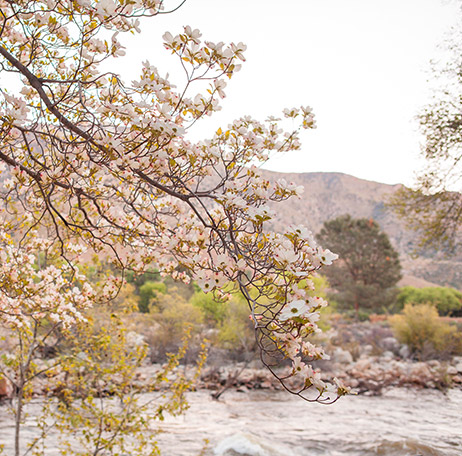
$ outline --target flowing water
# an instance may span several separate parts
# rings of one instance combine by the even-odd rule
[[[210,442],[202,454],[209,456],[337,456],[341,455],[356,456],[462,456],[462,390],[451,390],[445,395],[437,391],[394,389],[379,397],[361,396],[348,396],[329,406],[307,403],[281,392],[256,392],[241,393],[233,391],[226,392],[219,401],[212,400],[209,393],[204,391],[189,394],[190,409],[181,417],[167,419],[161,425],[162,432],[158,440],[164,456],[198,456],[204,448],[204,438]],[[6,415],[3,406],[0,410],[0,442],[9,447],[12,443],[13,422]],[[33,422],[31,418],[29,426],[32,434]]]

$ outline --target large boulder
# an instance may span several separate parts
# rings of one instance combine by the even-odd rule
[[[350,352],[339,347],[336,347],[333,351],[331,356],[331,360],[336,363],[343,364],[351,364],[353,361],[353,357]]]
[[[399,353],[400,348],[400,344],[396,338],[391,336],[382,339],[380,343],[381,346],[384,350],[392,352],[395,354]]]
[[[456,363],[454,367],[457,372],[462,374],[462,361],[460,361]]]
[[[13,386],[9,380],[0,374],[0,398],[4,397],[8,398],[12,397],[13,391]]]
[[[401,347],[399,350],[399,355],[402,359],[406,359],[410,358],[411,354],[411,351],[408,346],[404,344]]]

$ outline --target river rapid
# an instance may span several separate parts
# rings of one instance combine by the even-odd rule
[[[200,447],[200,438],[209,438],[211,451],[207,453],[219,456],[238,455],[261,456],[335,456],[339,455],[428,456],[462,456],[462,390],[451,390],[445,395],[437,391],[394,389],[381,396],[348,396],[331,405],[309,404],[282,392],[272,393],[251,392],[247,393],[227,392],[220,402],[210,400],[207,393],[200,392],[190,396],[191,407],[183,417],[168,422],[164,427],[167,432],[159,440],[167,456],[183,456],[197,454]]]
[[[157,439],[164,456],[197,456],[201,454],[209,456],[332,456],[346,455],[351,456],[462,456],[462,390],[451,390],[446,394],[432,390],[417,390],[393,389],[380,396],[348,396],[331,405],[310,404],[282,392],[266,392],[252,391],[246,392],[228,391],[217,401],[213,400],[207,390],[187,394],[191,406],[184,415],[176,418],[169,417],[160,425],[161,431]],[[7,416],[5,407],[0,407],[0,442],[6,445],[6,455],[10,454],[13,436],[12,418]],[[29,418],[29,433],[33,434],[33,419]],[[204,438],[210,442],[205,446]]]

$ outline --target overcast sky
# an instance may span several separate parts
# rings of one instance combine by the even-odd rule
[[[219,127],[242,115],[249,114],[262,119],[271,114],[278,114],[282,108],[303,105],[313,106],[319,129],[303,133],[303,150],[272,159],[267,165],[269,169],[291,172],[335,171],[385,183],[412,183],[422,139],[418,134],[415,116],[429,98],[429,61],[442,55],[437,46],[444,40],[445,33],[456,23],[459,7],[456,1],[439,0],[249,0],[188,0],[177,12],[144,23],[142,35],[126,42],[130,64],[123,64],[124,71],[139,69],[135,61],[148,59],[163,72],[175,72],[174,60],[161,47],[161,36],[167,30],[179,34],[184,24],[200,29],[205,40],[244,42],[248,45],[247,60],[242,69],[228,84],[227,98],[223,101],[223,111],[198,127],[193,137],[207,136]]]
[[[185,24],[200,29],[204,40],[246,43],[248,47],[243,68],[228,84],[222,111],[194,126],[192,140],[207,137],[236,118],[248,114],[262,120],[271,115],[279,115],[283,108],[304,105],[313,106],[319,128],[302,133],[302,150],[273,158],[265,165],[268,169],[286,172],[343,172],[362,178],[390,184],[402,183],[412,185],[415,171],[422,165],[418,157],[422,141],[415,118],[420,109],[429,101],[431,92],[429,65],[431,59],[444,59],[440,46],[454,25],[461,24],[459,0],[187,0],[175,13],[155,17],[142,23],[142,34],[129,37],[118,36],[126,47],[127,56],[111,63],[111,70],[118,72],[130,80],[140,75],[141,61],[148,60],[160,70],[161,75],[167,72],[180,83],[182,73],[176,58],[168,53],[162,45],[164,32],[181,33]],[[177,6],[182,0],[165,0],[166,5]]]

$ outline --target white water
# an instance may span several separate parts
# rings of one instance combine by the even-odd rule
[[[158,440],[164,456],[198,456],[204,446],[204,439],[209,439],[209,444],[204,454],[210,456],[340,456],[458,456],[462,455],[462,390],[450,390],[446,396],[436,391],[395,389],[380,397],[348,396],[329,406],[307,403],[281,392],[258,392],[240,393],[232,391],[226,392],[220,401],[212,400],[209,393],[204,391],[191,393],[187,396],[192,407],[182,416],[177,418],[168,417],[160,426],[163,431],[159,436]],[[11,454],[13,427],[12,419],[7,416],[5,407],[0,407],[0,442],[6,445],[6,456]],[[28,420],[24,436],[33,435],[33,420]]]
[[[245,393],[229,392],[225,394],[222,402],[211,401],[206,393],[196,393],[190,396],[191,407],[182,418],[170,421],[163,427],[168,433],[161,436],[160,441],[165,454],[169,456],[187,456],[200,453],[200,438],[209,438],[211,450],[208,454],[219,456],[237,455],[260,456],[335,456],[339,455],[428,456],[462,456],[462,391],[454,390],[445,395],[436,391],[424,391],[394,390],[381,397],[353,396],[346,397],[331,405],[309,404],[283,393]]]

